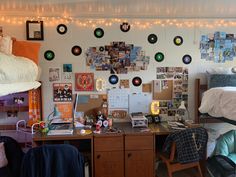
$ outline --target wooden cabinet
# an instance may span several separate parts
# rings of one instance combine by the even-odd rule
[[[154,177],[154,161],[155,157],[154,148],[154,138],[152,134],[148,135],[125,135],[125,177],[135,177],[139,176],[146,177]]]
[[[94,139],[94,171],[95,177],[124,177],[124,151],[123,135],[105,136],[100,135],[102,136],[95,136]]]

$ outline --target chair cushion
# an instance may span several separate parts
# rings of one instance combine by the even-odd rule
[[[213,154],[218,155],[230,156],[229,155],[229,154],[234,153],[236,153],[236,144],[235,146],[236,142],[235,144],[236,136],[236,130],[232,130],[225,133],[226,134],[221,135],[217,141],[217,143],[215,149],[215,153]],[[235,159],[234,162],[236,163]]]
[[[236,153],[230,153],[227,157],[231,159],[235,164],[236,162]]]

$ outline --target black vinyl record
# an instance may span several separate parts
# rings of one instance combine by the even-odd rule
[[[142,79],[139,77],[134,77],[132,80],[132,84],[135,86],[140,86],[142,83]]]
[[[109,78],[109,83],[115,85],[113,84],[117,84],[119,80],[118,76],[116,75],[111,75]]]
[[[94,33],[95,37],[100,38],[102,38],[104,35],[104,30],[101,28],[96,28],[94,31]]]
[[[53,60],[55,56],[54,52],[52,50],[48,50],[44,52],[44,58],[49,61]]]
[[[183,41],[183,38],[180,36],[176,36],[173,40],[174,44],[178,46],[182,45]]]
[[[123,22],[120,26],[121,31],[124,32],[128,32],[130,29],[130,24],[126,22]]]
[[[82,52],[82,50],[80,46],[73,46],[71,50],[72,54],[76,56],[80,55]]]
[[[182,59],[183,63],[188,64],[190,64],[192,60],[192,57],[189,55],[187,54],[183,56]]]
[[[158,39],[158,37],[154,34],[150,34],[148,37],[148,42],[152,44],[156,43]]]
[[[157,62],[162,62],[164,59],[164,54],[161,52],[157,52],[154,57]]]
[[[100,46],[99,49],[99,51],[103,52],[105,49],[103,46]]]
[[[57,32],[60,34],[65,34],[67,31],[67,26],[63,24],[59,24],[57,27]]]

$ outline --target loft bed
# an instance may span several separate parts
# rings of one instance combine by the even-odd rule
[[[206,112],[207,113],[202,113],[198,110],[201,106],[202,99],[203,97],[203,93],[209,90],[210,89],[214,89],[219,91],[221,88],[223,89],[227,87],[230,87],[230,89],[235,89],[235,90],[231,92],[235,92],[235,99],[229,99],[228,104],[232,103],[232,100],[236,100],[236,76],[235,74],[215,74],[211,75],[208,75],[207,82],[209,84],[201,84],[199,78],[195,80],[195,122],[198,123],[222,123],[224,122],[236,125],[236,113],[235,116],[233,115],[222,116],[221,113],[217,115],[215,113],[213,117],[211,112],[211,115]],[[212,98],[213,102],[216,98]],[[218,94],[211,94],[215,96]],[[235,102],[235,109],[236,107],[236,101]],[[216,112],[220,110],[218,108]],[[227,101],[228,100],[224,101],[227,102]],[[217,92],[220,93],[222,92]],[[218,98],[221,99],[223,98]],[[227,103],[226,106],[227,108]]]

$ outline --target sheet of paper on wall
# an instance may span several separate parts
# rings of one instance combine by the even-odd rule
[[[108,108],[111,109],[128,109],[128,89],[123,89],[115,88],[108,91]]]
[[[161,80],[154,80],[153,85],[154,83],[154,88],[153,86],[154,89],[155,94],[157,92],[161,92],[162,90]]]
[[[133,93],[129,95],[129,113],[140,112],[145,113],[149,113],[150,111],[150,104],[152,100],[152,94],[148,93]]]
[[[89,97],[88,95],[78,95],[78,104],[83,104],[88,103]]]

